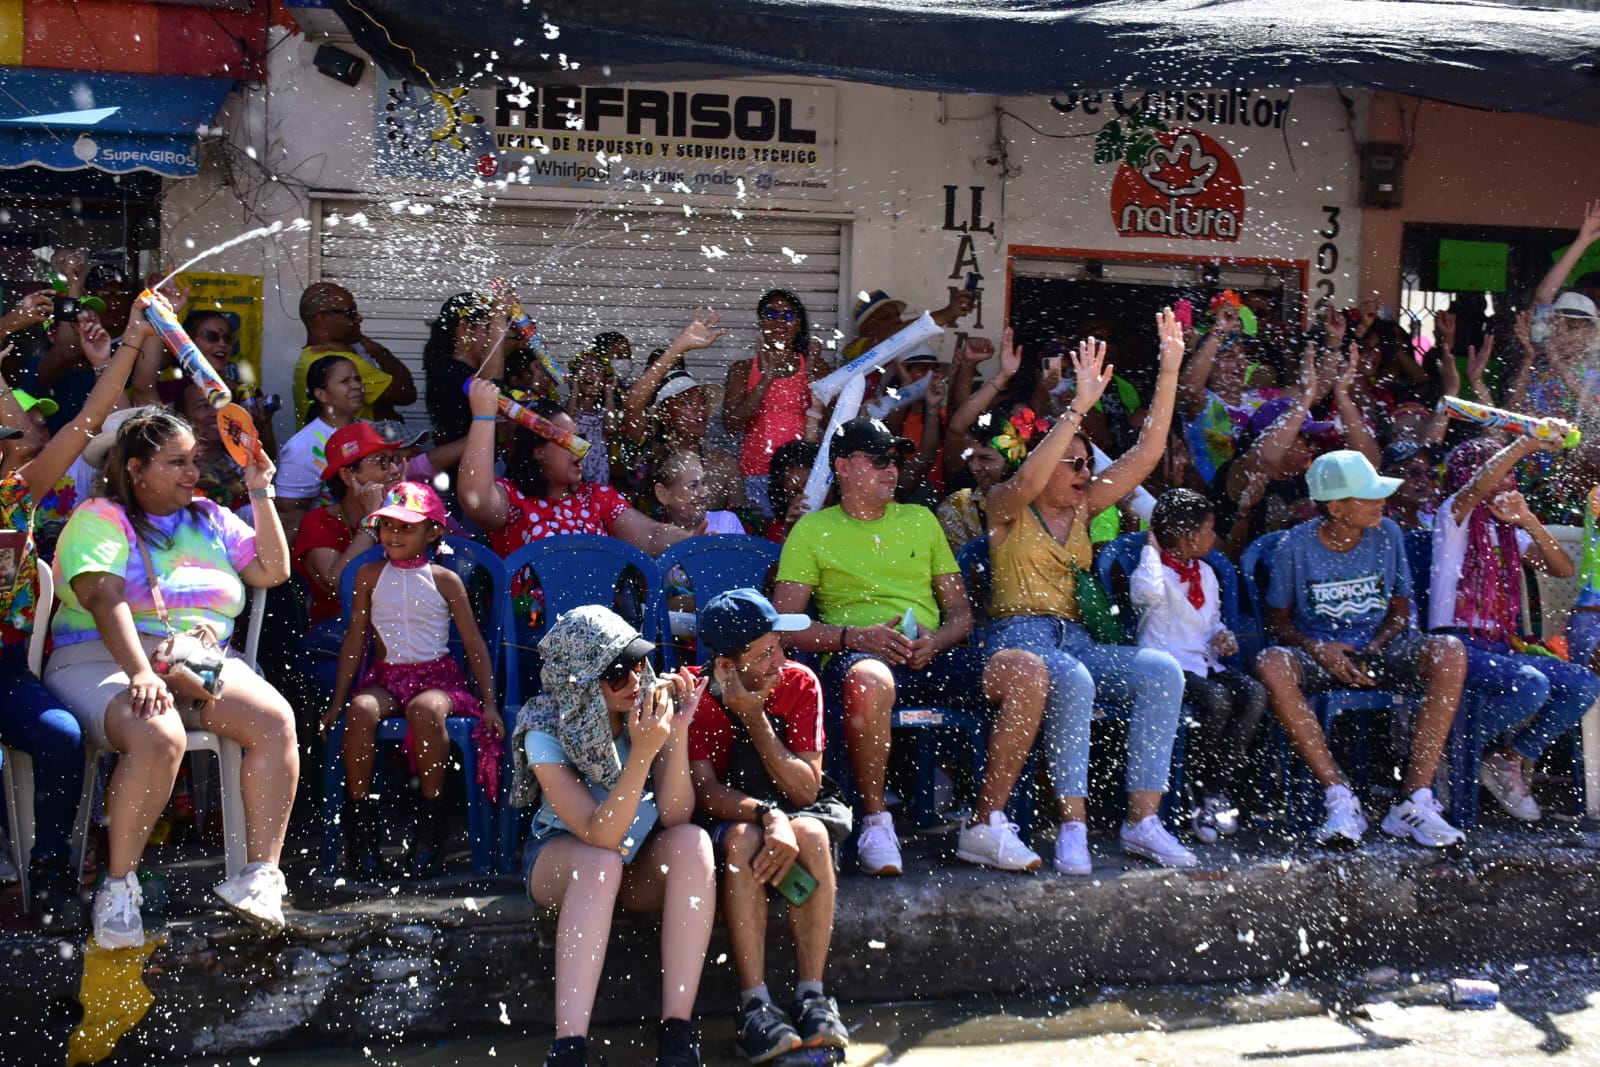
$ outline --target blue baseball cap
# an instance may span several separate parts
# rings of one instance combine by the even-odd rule
[[[1315,501],[1324,502],[1351,498],[1367,500],[1384,499],[1396,492],[1403,483],[1402,479],[1380,476],[1366,457],[1359,451],[1344,449],[1329,452],[1317,457],[1306,474],[1310,498]]]
[[[715,655],[727,655],[772,632],[794,632],[806,630],[813,623],[809,616],[798,614],[780,614],[757,589],[741,588],[724,592],[711,598],[698,614],[697,627],[698,638]]]

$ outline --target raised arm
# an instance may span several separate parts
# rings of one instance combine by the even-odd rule
[[[1522,459],[1538,451],[1559,449],[1559,444],[1524,435],[1517,435],[1494,455],[1455,496],[1451,510],[1452,520],[1459,525],[1465,523],[1472,510],[1485,500]]]
[[[1022,351],[1013,345],[1013,330],[1008,326],[1003,333],[998,372],[960,403],[948,420],[947,428],[946,471],[948,476],[957,473],[966,459],[962,454],[971,442],[969,429],[980,415],[989,410],[999,397],[1001,391],[1020,368]],[[957,353],[957,360],[965,358],[962,353],[972,351],[972,346],[982,342],[983,348],[992,353],[992,344],[985,339],[974,338],[969,341],[968,347]]]
[[[492,381],[481,377],[470,382],[468,396],[472,417],[457,475],[460,502],[465,515],[485,531],[498,531],[506,526],[509,516],[509,502],[505,490],[494,479],[494,452],[499,396],[499,387]]]
[[[763,367],[760,379],[752,390],[749,386],[750,373],[759,365],[759,352],[756,358],[736,362],[730,366],[725,384],[723,407],[724,423],[730,433],[739,433],[743,431],[759,409],[773,380],[773,376]]]
[[[1314,344],[1308,343],[1303,354],[1302,375],[1302,392],[1236,463],[1237,472],[1234,476],[1247,480],[1258,473],[1270,476],[1281,464],[1285,454],[1300,432],[1318,389],[1317,352]]]
[[[1553,304],[1562,285],[1587,250],[1600,236],[1600,201],[1586,203],[1583,217],[1576,238],[1557,262],[1551,267],[1534,291],[1533,304]]]
[[[623,433],[631,439],[642,442],[647,439],[649,432],[647,409],[668,374],[682,365],[684,355],[689,351],[707,348],[727,333],[726,329],[716,329],[721,317],[719,313],[700,307],[690,322],[667,348],[665,354],[652,365],[629,388],[624,404]]]
[[[1170,308],[1165,308],[1155,316],[1160,340],[1158,378],[1149,410],[1134,447],[1091,481],[1086,497],[1087,514],[1093,515],[1123,499],[1154,471],[1167,445],[1183,354],[1182,329]]]
[[[1352,395],[1351,387],[1360,361],[1359,347],[1353,341],[1350,345],[1347,358],[1335,383],[1333,393],[1337,412],[1343,425],[1347,443],[1351,449],[1361,452],[1375,468],[1381,467],[1381,451]]]

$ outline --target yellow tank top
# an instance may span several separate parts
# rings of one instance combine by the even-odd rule
[[[1008,536],[997,546],[992,546],[990,567],[991,599],[989,614],[991,618],[1025,615],[1041,615],[1076,620],[1081,618],[1076,594],[1074,569],[1087,570],[1092,566],[1093,556],[1087,526],[1076,516],[1064,546],[1057,541],[1032,505],[1015,521]]]

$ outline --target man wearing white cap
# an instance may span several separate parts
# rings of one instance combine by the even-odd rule
[[[1323,516],[1298,525],[1286,533],[1271,562],[1271,581],[1266,597],[1268,635],[1275,643],[1257,660],[1256,673],[1267,688],[1273,714],[1325,791],[1326,817],[1316,839],[1329,847],[1357,847],[1368,823],[1337,762],[1305,695],[1340,688],[1381,688],[1421,694],[1401,798],[1382,821],[1383,832],[1436,849],[1461,842],[1463,833],[1445,821],[1430,787],[1460,702],[1467,660],[1461,641],[1444,634],[1422,634],[1410,624],[1412,580],[1399,527],[1383,515],[1384,501],[1402,485],[1399,479],[1381,477],[1361,452],[1339,449],[1316,458],[1307,474],[1311,498],[1323,504]]]

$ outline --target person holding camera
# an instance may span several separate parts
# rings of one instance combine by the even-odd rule
[[[721,593],[707,601],[698,616],[697,637],[710,656],[710,686],[698,709],[688,742],[697,813],[708,820],[721,873],[721,903],[740,985],[736,1043],[747,1060],[760,1064],[799,1047],[845,1048],[849,1035],[822,983],[833,923],[836,892],[833,846],[849,835],[853,816],[836,785],[823,775],[823,720],[820,682],[808,667],[785,659],[780,634],[807,629],[809,616],[780,614],[756,589],[743,588]],[[769,893],[774,891],[789,900],[788,923],[794,941],[798,984],[792,1022],[774,1005],[764,980]]]
[[[164,408],[143,408],[124,420],[116,434],[96,436],[85,450],[85,460],[105,468],[104,489],[74,510],[58,541],[54,566],[60,607],[53,624],[55,649],[44,674],[45,685],[66,705],[95,744],[120,754],[106,797],[110,849],[105,881],[91,910],[95,940],[103,948],[133,947],[144,943],[137,864],[175,782],[189,729],[202,729],[235,741],[245,749],[241,783],[246,819],[248,865],[213,889],[228,906],[270,932],[282,929],[285,885],[278,861],[299,773],[293,710],[282,696],[226,646],[247,600],[246,586],[275,587],[288,579],[288,550],[276,510],[270,505],[273,464],[259,449],[244,473],[255,515],[253,528],[232,512],[196,496],[195,433],[185,420]]]
[[[658,679],[649,662],[655,647],[615,613],[599,605],[583,605],[560,616],[540,641],[542,691],[520,709],[512,739],[515,772],[510,800],[515,808],[538,806],[522,855],[526,890],[533,903],[558,911],[555,951],[555,1036],[545,1067],[583,1067],[589,1063],[587,1035],[616,907],[661,913],[662,1009],[658,1037],[657,1067],[700,1067],[700,1052],[691,1019],[714,921],[715,874],[709,837],[691,821],[695,799],[690,778],[687,737],[702,691],[684,671]]]

